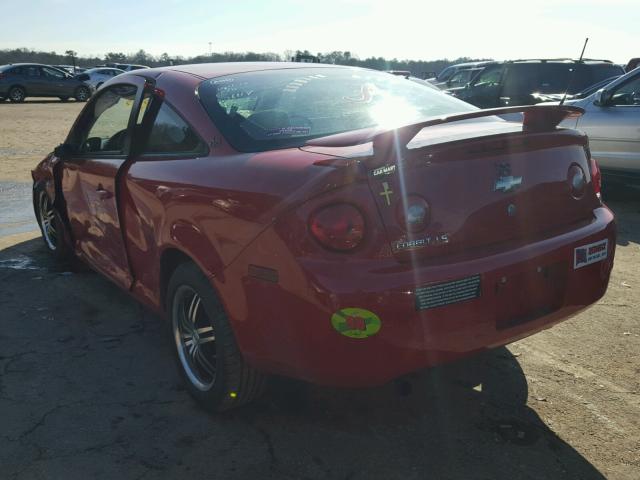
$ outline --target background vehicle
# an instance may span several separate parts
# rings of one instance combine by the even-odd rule
[[[0,66],[0,98],[7,98],[12,102],[21,102],[28,97],[58,97],[63,101],[73,98],[82,102],[86,101],[92,94],[92,88],[63,71],[47,65],[25,63]]]
[[[95,68],[89,69],[76,76],[77,79],[89,85],[96,90],[105,82],[118,75],[124,73],[124,71],[116,68],[99,67]]]
[[[561,125],[584,131],[588,136],[592,155],[597,160],[608,183],[619,182],[640,187],[640,69],[635,69],[610,83],[602,89],[583,99],[570,100],[565,103],[586,109],[584,115],[576,119],[565,120]]]
[[[321,384],[341,386],[374,386],[426,367],[453,360],[541,331],[587,307],[605,293],[616,247],[613,214],[600,201],[597,169],[588,154],[584,134],[555,127],[563,116],[580,112],[576,108],[551,106],[502,109],[524,112],[524,124],[505,122],[437,90],[387,73],[347,67],[269,62],[203,64],[123,74],[106,83],[83,110],[64,143],[33,170],[35,211],[48,249],[57,256],[71,251],[133,296],[165,316],[179,369],[189,392],[208,409],[221,410],[247,403],[263,390],[266,374],[286,375]],[[590,258],[575,255],[593,244],[598,247]]]
[[[586,98],[615,80],[620,77],[620,75],[616,75],[588,87],[582,91],[575,94],[566,94],[566,100],[576,100]],[[564,93],[551,94],[533,93],[532,95],[536,101],[535,103],[550,102],[560,102],[564,96],[565,97]]]
[[[72,75],[76,75],[85,71],[86,69],[87,68],[70,65],[53,65],[53,67],[57,68],[66,72]]]
[[[614,76],[624,74],[623,68],[608,61],[600,60],[584,60],[580,62],[568,59],[557,59],[544,60],[534,59],[503,62],[488,66],[465,87],[448,90],[455,96],[481,108],[489,108],[514,105],[531,105],[537,103],[534,93],[543,94],[563,94],[566,90],[570,94],[575,94],[594,84]]]
[[[131,64],[117,63],[108,63],[104,66],[117,69],[127,72],[135,70],[145,69],[149,69],[150,67],[142,65]]]
[[[629,72],[633,70],[639,66],[640,64],[640,58],[632,58],[628,63],[625,68],[626,72]]]
[[[470,82],[481,72],[486,68],[484,67],[475,67],[473,68],[467,68],[461,69],[452,75],[449,79],[444,82],[434,83],[435,86],[441,89],[446,90],[453,88],[461,87],[466,85]]]
[[[435,84],[444,84],[448,80],[456,73],[460,70],[482,67],[495,62],[491,61],[481,61],[477,62],[469,62],[458,64],[452,65],[443,69],[435,78],[427,79],[431,82]]]

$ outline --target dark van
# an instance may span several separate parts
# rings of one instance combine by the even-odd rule
[[[575,94],[594,84],[611,77],[624,74],[624,68],[606,60],[587,60],[579,61],[567,59],[535,59],[510,61],[489,65],[480,73],[476,75],[470,83],[463,87],[450,89],[449,92],[458,98],[482,108],[491,108],[503,106],[528,105],[539,103],[536,94],[562,94],[567,90],[569,94]]]

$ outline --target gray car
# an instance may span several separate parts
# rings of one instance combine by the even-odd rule
[[[28,97],[57,97],[64,101],[74,97],[77,101],[84,102],[90,97],[93,91],[91,87],[76,79],[68,73],[54,67],[38,64],[25,64],[12,64],[0,66],[0,100],[7,98],[12,102],[22,102]]]
[[[586,109],[585,114],[578,118],[565,120],[561,126],[582,130],[588,135],[592,154],[599,164],[607,180],[612,182],[617,180],[640,187],[640,67],[636,69],[618,78],[602,89],[583,99],[567,101],[566,103]]]

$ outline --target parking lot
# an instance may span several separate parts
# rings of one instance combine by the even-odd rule
[[[607,202],[617,215],[619,234],[615,265],[608,292],[598,304],[555,328],[459,364],[416,374],[405,382],[368,390],[341,390],[312,386],[277,378],[264,398],[248,407],[216,416],[201,411],[181,387],[162,322],[104,278],[81,267],[56,264],[46,253],[32,217],[29,170],[50,150],[62,141],[83,104],[52,99],[0,105],[0,448],[1,478],[200,478],[381,479],[501,479],[528,478],[595,479],[604,478],[637,480],[640,476],[640,193],[608,191]]]

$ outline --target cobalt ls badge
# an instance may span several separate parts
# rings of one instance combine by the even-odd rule
[[[600,241],[583,246],[574,249],[574,270],[602,260],[607,258],[608,250],[608,239]]]

